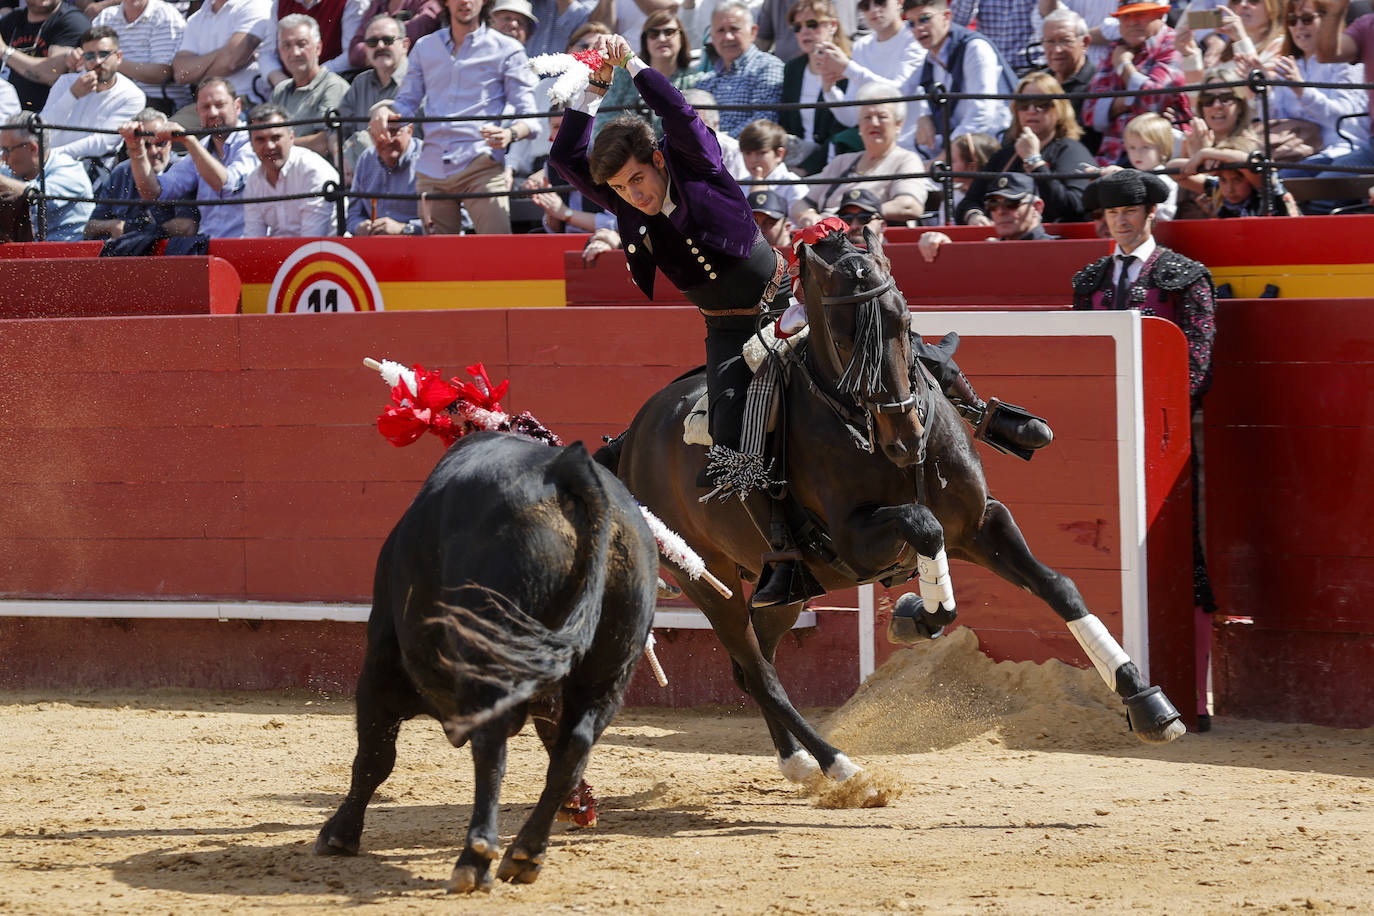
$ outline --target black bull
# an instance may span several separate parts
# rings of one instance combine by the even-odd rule
[[[452,889],[466,891],[490,885],[489,865],[498,853],[497,812],[508,738],[524,724],[532,700],[561,699],[563,711],[551,743],[544,791],[500,863],[500,879],[533,882],[542,868],[552,821],[580,778],[591,748],[619,707],[653,622],[658,564],[656,543],[631,495],[609,471],[595,464],[580,443],[559,449],[503,433],[479,433],[461,439],[442,458],[384,544],[377,563],[367,648],[356,696],[358,744],[348,796],[316,840],[317,853],[352,855],[358,851],[366,804],[393,768],[400,722],[423,713],[438,718],[455,747],[470,741],[474,763],[475,801],[465,843],[453,873]]]

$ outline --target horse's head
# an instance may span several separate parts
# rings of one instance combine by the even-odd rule
[[[811,347],[821,379],[841,394],[850,396],[873,417],[875,433],[884,454],[898,467],[906,467],[918,461],[922,430],[910,381],[910,313],[891,276],[889,262],[883,253],[881,237],[865,228],[866,252],[856,248],[844,234],[833,233],[804,248],[801,270],[811,334]]]

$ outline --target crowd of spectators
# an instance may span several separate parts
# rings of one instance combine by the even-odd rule
[[[1089,182],[1124,166],[1154,171],[1171,191],[1161,219],[1323,213],[1371,203],[1350,193],[1344,200],[1297,200],[1284,185],[1309,177],[1349,179],[1374,166],[1369,120],[1374,78],[1374,16],[1362,0],[690,0],[330,0],[0,0],[0,198],[16,201],[32,186],[47,194],[46,238],[117,238],[135,231],[214,237],[335,234],[334,186],[347,191],[346,228],[349,234],[614,232],[614,219],[566,191],[544,162],[558,116],[528,61],[537,55],[583,48],[596,33],[620,32],[647,62],[692,98],[721,143],[725,160],[776,234],[837,214],[886,224],[950,222],[993,227],[998,238],[1023,237],[1041,224],[1091,220],[1082,200]],[[618,70],[595,127],[640,102],[633,84]],[[1267,119],[1247,81],[1254,72],[1291,84],[1267,89]],[[926,178],[937,161],[956,173],[943,185]],[[949,99],[945,93],[1018,97]]]

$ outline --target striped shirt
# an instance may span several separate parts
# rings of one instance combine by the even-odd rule
[[[99,12],[94,21],[94,26],[109,26],[119,35],[119,46],[125,59],[137,63],[169,64],[181,46],[186,23],[182,15],[165,0],[147,0],[146,6],[131,23],[126,16],[121,2]],[[167,88],[167,97],[179,108],[191,102],[189,87],[172,83]],[[149,99],[161,99],[163,91],[160,85],[134,80]]]

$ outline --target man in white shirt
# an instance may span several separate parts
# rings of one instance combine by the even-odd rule
[[[248,176],[245,185],[244,237],[284,236],[307,237],[327,237],[335,234],[334,207],[323,195],[325,182],[339,182],[338,173],[328,161],[308,149],[295,145],[292,128],[285,126],[286,112],[278,105],[267,103],[254,107],[248,118],[251,145],[260,162],[259,167]],[[251,202],[255,198],[314,193],[319,197],[267,202]]]
[[[274,26],[273,0],[207,0],[203,6],[188,19],[181,47],[172,60],[175,82],[188,86],[198,84],[209,76],[227,78],[238,95],[254,99],[266,99],[271,91],[266,83],[257,79],[259,72],[257,58],[258,47]]]
[[[821,60],[822,75],[831,80],[847,79],[845,100],[856,100],[859,89],[868,82],[880,80],[900,86],[920,67],[926,56],[926,51],[916,39],[913,30],[906,28],[902,10],[902,0],[859,0],[857,8],[869,27],[870,32],[854,42],[852,57],[832,42],[826,42],[818,50]],[[832,113],[840,123],[850,126],[858,125],[858,106],[833,108]]]
[[[45,125],[70,126],[71,129],[51,129],[47,137],[53,148],[75,159],[112,159],[122,140],[117,133],[92,133],[80,128],[105,128],[113,131],[146,107],[145,95],[132,80],[118,72],[122,60],[118,35],[112,28],[97,26],[87,30],[79,39],[81,72],[61,74],[55,82],[41,113]]]
[[[185,17],[165,0],[122,0],[102,11],[93,20],[93,26],[108,26],[118,33],[122,59],[118,72],[134,81],[146,95],[150,106],[169,114],[192,101],[187,87],[173,84],[163,88],[173,77],[172,59],[180,48],[186,25]]]
[[[953,23],[948,0],[904,0],[904,14],[917,40],[928,52],[925,61],[902,86],[902,95],[929,94],[933,85],[942,84],[949,92],[975,94],[1012,93],[1017,79],[996,46],[985,36]],[[926,97],[911,103],[899,145],[942,157],[944,141],[968,133],[986,133],[995,137],[1011,125],[1011,109],[1006,100],[964,99],[952,104],[949,120],[948,138],[943,137],[943,114]]]

